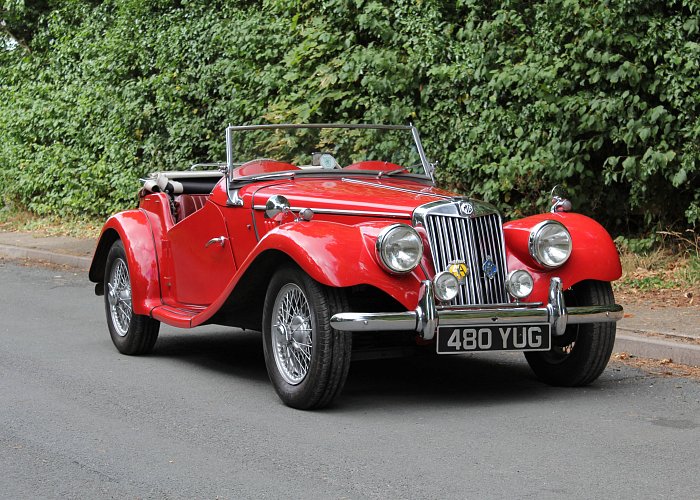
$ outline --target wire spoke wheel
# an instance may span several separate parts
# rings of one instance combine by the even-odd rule
[[[133,309],[132,286],[130,277],[128,260],[122,241],[117,239],[108,252],[104,274],[104,299],[107,323],[111,338],[116,348],[123,354],[134,355],[146,354],[152,350],[158,337],[160,322],[148,316],[134,313]]]
[[[131,286],[127,266],[123,259],[117,258],[112,266],[107,287],[108,299],[111,319],[117,334],[122,337],[126,336],[129,330],[132,315]]]
[[[273,325],[274,357],[280,373],[286,382],[292,385],[296,385],[302,382],[308,373],[312,357],[313,341],[313,333],[311,315],[308,301],[300,287],[295,284],[287,284],[281,289],[276,298],[273,311],[275,321]]]
[[[337,311],[344,311],[348,309],[344,291],[321,285],[296,266],[287,266],[278,270],[272,277],[266,295],[263,313],[263,347],[267,371],[274,388],[283,402],[289,406],[301,409],[312,409],[327,406],[340,392],[345,382],[351,360],[352,334],[335,330],[330,325],[330,317]]]

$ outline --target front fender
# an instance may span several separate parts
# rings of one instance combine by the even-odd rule
[[[333,287],[347,287],[365,284],[371,285],[384,291],[406,306],[412,308],[417,304],[420,282],[424,277],[418,274],[419,268],[405,275],[390,274],[382,269],[376,260],[374,248],[377,236],[383,228],[395,222],[369,222],[351,226],[326,221],[288,223],[267,233],[248,260],[254,259],[259,255],[269,250],[280,250],[286,254],[314,279],[322,284]]]
[[[146,213],[141,210],[128,210],[114,215],[107,220],[101,232],[89,272],[90,281],[103,285],[107,256],[112,245],[118,238],[122,241],[127,256],[132,292],[132,308],[134,313],[142,315],[150,315],[152,308],[162,304],[160,294],[158,264],[151,225]]]
[[[358,285],[370,285],[387,293],[409,310],[417,306],[421,281],[423,277],[419,268],[406,275],[392,275],[380,268],[373,255],[376,238],[381,229],[394,222],[370,222],[352,226],[324,221],[288,223],[268,232],[242,264],[220,297],[205,310],[192,319],[191,325],[196,326],[210,320],[231,299],[262,302],[268,281],[277,266],[292,261],[318,282],[328,286],[343,288]],[[245,291],[238,294],[239,288]]]
[[[546,302],[551,277],[560,277],[565,289],[585,280],[613,281],[621,277],[622,271],[618,252],[611,237],[601,225],[592,219],[581,214],[560,212],[535,215],[504,224],[504,233],[508,265],[508,270],[527,269],[532,274],[535,282],[534,290],[528,300]],[[547,270],[538,265],[530,255],[528,247],[530,231],[534,226],[545,220],[555,220],[563,224],[571,234],[572,242],[572,254],[564,265],[554,270]]]

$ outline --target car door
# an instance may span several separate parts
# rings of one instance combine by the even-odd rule
[[[231,243],[224,218],[220,207],[208,200],[203,207],[176,224],[166,233],[172,261],[172,276],[165,279],[169,290],[163,294],[166,302],[171,302],[204,306],[211,304],[223,291],[235,272],[235,265]]]

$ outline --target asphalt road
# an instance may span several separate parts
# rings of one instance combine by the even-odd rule
[[[163,327],[154,355],[138,358],[119,355],[112,345],[106,329],[102,299],[94,296],[85,276],[66,271],[26,267],[0,262],[0,498],[696,498],[700,489],[700,382],[691,379],[659,378],[615,363],[592,387],[578,389],[550,388],[535,380],[521,356],[513,354],[484,357],[467,356],[358,362],[352,366],[346,390],[333,408],[318,412],[301,412],[282,406],[267,379],[258,335],[215,327],[191,331]]]

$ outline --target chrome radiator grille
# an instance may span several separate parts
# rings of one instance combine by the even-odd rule
[[[424,220],[427,232],[436,272],[446,271],[451,263],[464,262],[468,268],[468,273],[458,295],[450,304],[460,305],[506,303],[510,301],[505,288],[505,280],[506,268],[501,221],[497,212],[470,218],[457,215],[443,215],[427,214]],[[490,260],[496,265],[496,272],[489,279],[483,265]]]

